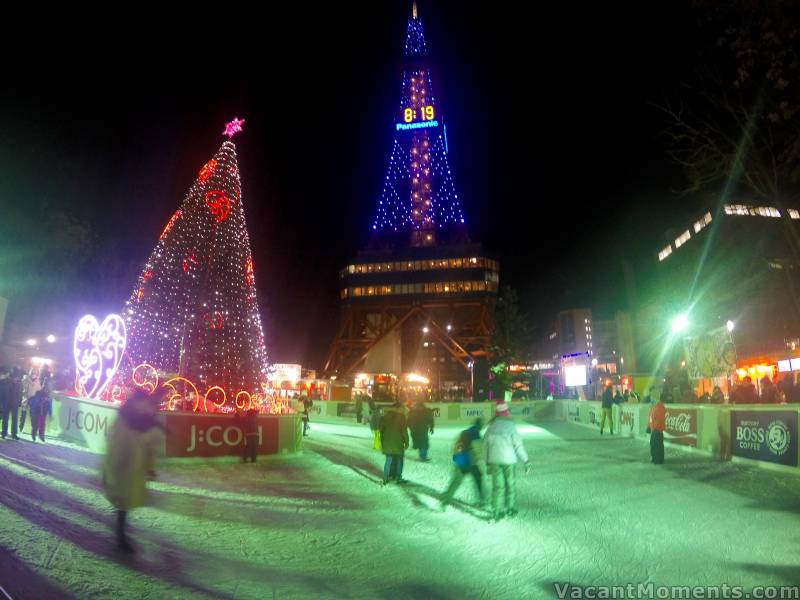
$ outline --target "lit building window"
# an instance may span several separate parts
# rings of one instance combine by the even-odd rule
[[[788,212],[791,219],[800,219],[800,212],[796,209],[788,209]]]
[[[731,205],[725,205],[724,208],[725,213],[729,215],[750,216],[759,216],[777,218],[781,217],[778,208],[768,206],[756,207],[748,205],[733,204]]]
[[[668,245],[658,253],[659,262],[660,261],[662,261],[666,259],[672,252],[672,250],[671,245]]]
[[[684,244],[690,239],[691,235],[688,229],[679,236],[679,237],[675,239],[675,248],[678,248]]]
[[[710,212],[707,212],[703,217],[694,223],[694,233],[698,233],[704,228],[712,221],[712,217]]]

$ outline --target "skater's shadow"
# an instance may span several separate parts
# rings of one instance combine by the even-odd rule
[[[151,561],[133,556],[124,556],[117,552],[112,541],[112,512],[102,513],[59,491],[53,487],[42,484],[32,479],[12,473],[6,469],[2,470],[3,488],[0,492],[0,503],[30,523],[34,529],[42,529],[58,539],[63,539],[84,551],[149,575],[171,585],[180,586],[199,594],[206,594],[224,599],[232,598],[195,583],[194,578],[181,573],[180,563],[176,559],[183,551],[157,535],[150,533],[141,536],[172,558],[169,563],[169,571],[163,569],[163,560]],[[86,527],[78,520],[70,518],[70,513],[95,522],[108,530],[109,534],[98,533],[96,526]],[[10,490],[24,490],[24,495]],[[5,565],[0,565],[0,569],[5,569]]]
[[[383,475],[383,471],[371,462],[342,452],[333,448],[324,445],[319,442],[305,442],[310,449],[330,462],[337,465],[345,467],[360,475],[378,483],[382,481]]]

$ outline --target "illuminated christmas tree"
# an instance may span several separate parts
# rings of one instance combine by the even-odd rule
[[[192,382],[201,394],[218,385],[214,401],[221,401],[223,391],[231,405],[239,392],[259,393],[266,379],[267,355],[257,301],[253,262],[243,208],[239,172],[234,144],[230,139],[224,142],[214,157],[203,166],[183,202],[167,223],[139,278],[126,307],[125,315],[129,339],[128,352],[134,365],[146,363],[162,373],[176,374]],[[244,121],[236,119],[226,126],[225,134],[232,138]]]
[[[441,242],[462,241],[466,238],[465,221],[455,189],[447,156],[448,152],[445,123],[433,91],[422,22],[418,16],[415,2],[408,24],[404,50],[405,58],[399,113],[388,169],[373,226],[374,233],[381,239],[404,238],[414,246],[431,246]]]

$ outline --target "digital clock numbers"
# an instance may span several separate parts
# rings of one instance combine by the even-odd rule
[[[407,130],[413,130],[440,126],[439,122],[436,118],[434,107],[431,105],[427,105],[417,108],[407,108],[403,109],[402,117],[404,122],[395,124],[398,131]]]
[[[404,123],[411,123],[418,120],[425,121],[432,121],[435,117],[434,107],[431,105],[421,106],[419,110],[412,108],[405,108],[403,112]]]

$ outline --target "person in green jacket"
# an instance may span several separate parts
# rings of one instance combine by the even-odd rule
[[[398,483],[406,483],[402,476],[404,457],[404,452],[408,448],[409,442],[405,409],[398,399],[392,406],[385,409],[379,427],[382,453],[386,456],[384,467],[383,485],[387,485],[391,479]]]

